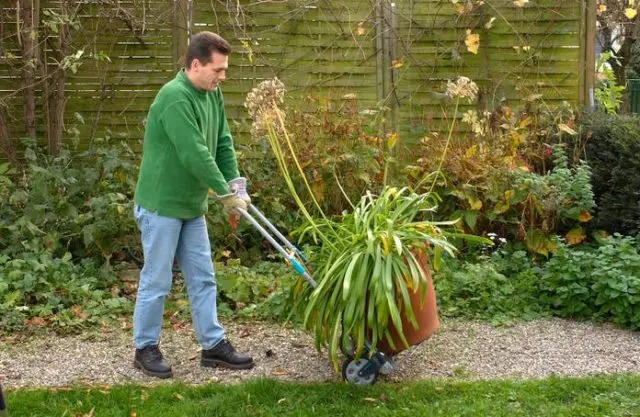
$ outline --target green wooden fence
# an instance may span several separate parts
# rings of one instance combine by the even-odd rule
[[[516,108],[530,97],[539,97],[552,106],[566,100],[576,105],[585,104],[592,77],[591,46],[594,0],[399,0],[394,3],[384,0],[297,0],[274,2],[258,1],[124,0],[116,2],[84,1],[78,9],[81,29],[72,31],[73,50],[84,49],[82,64],[67,80],[65,129],[75,131],[84,142],[107,136],[128,138],[136,148],[143,133],[145,114],[157,90],[178,71],[189,34],[204,30],[219,32],[234,45],[227,82],[223,87],[228,113],[235,136],[245,138],[249,128],[243,103],[247,92],[260,81],[277,75],[287,86],[290,107],[312,109],[320,99],[337,112],[342,104],[356,101],[360,109],[385,116],[387,130],[401,132],[401,138],[409,141],[427,131],[442,129],[442,120],[448,116],[442,94],[446,81],[462,74],[475,80],[481,87],[480,101],[469,108],[488,109],[504,103]],[[13,2],[2,2],[0,21],[0,103],[7,108],[11,136],[19,137],[24,131],[20,48],[15,24],[20,21]],[[471,53],[466,42],[479,37],[478,54]],[[36,86],[40,119],[44,92]],[[109,57],[109,61],[92,59],[100,50]],[[50,1],[44,6],[56,10],[57,1]],[[48,56],[49,67],[58,65]]]

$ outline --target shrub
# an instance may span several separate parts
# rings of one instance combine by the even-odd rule
[[[33,246],[42,246],[56,256],[63,256],[68,250],[74,258],[94,257],[98,260],[109,260],[124,249],[135,245],[135,224],[132,217],[132,204],[131,199],[136,176],[134,153],[124,144],[116,144],[75,155],[65,148],[57,159],[47,155],[30,143],[25,152],[26,169],[24,175],[17,178],[8,174],[4,175],[0,207],[0,252],[15,258]]]
[[[446,317],[455,317],[471,319],[488,320],[497,324],[517,320],[530,320],[545,314],[538,301],[537,288],[539,269],[531,264],[526,251],[516,251],[512,253],[500,250],[489,256],[481,256],[472,260],[460,261],[451,259],[443,263],[443,267],[435,274],[434,279],[440,314]]]
[[[46,250],[26,252],[22,257],[10,259],[7,255],[0,255],[0,274],[3,278],[0,282],[0,329],[7,332],[20,329],[27,324],[39,327],[47,326],[58,330],[62,328],[76,329],[100,323],[105,320],[116,319],[120,314],[131,311],[132,303],[126,298],[116,276],[103,268],[99,268],[93,260],[87,259],[74,263],[69,252],[60,258],[55,258]]]
[[[541,302],[548,306],[556,315],[573,318],[611,320],[618,325],[635,329],[640,328],[640,244],[636,238],[615,235],[608,238],[600,246],[587,246],[571,249],[562,243],[546,266],[540,282]]]
[[[590,167],[582,160],[572,166],[569,161],[571,150],[564,142],[575,134],[575,115],[571,108],[562,107],[554,111],[525,109],[516,115],[506,105],[501,110],[479,115],[474,110],[464,114],[462,122],[470,126],[472,131],[452,142],[443,163],[443,179],[436,188],[443,199],[439,214],[460,219],[459,226],[476,234],[496,233],[525,243],[528,250],[532,252],[547,255],[554,250],[553,236],[558,233],[566,234],[570,243],[580,243],[586,236],[581,224],[589,221],[594,204],[590,181]],[[418,178],[437,169],[444,150],[444,141],[436,137],[427,136],[421,141],[422,147],[417,166],[409,167],[409,173]]]
[[[596,206],[594,226],[612,233],[616,232],[627,235],[635,235],[640,233],[640,116],[628,116],[606,115],[597,113],[587,117],[584,121],[584,139],[586,143],[586,150],[587,160],[592,170],[592,183]]]

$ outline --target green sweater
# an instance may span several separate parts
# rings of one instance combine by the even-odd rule
[[[227,182],[239,176],[233,142],[225,116],[223,97],[219,87],[214,91],[208,92],[195,88],[188,79],[184,72],[180,71],[174,79],[163,86],[155,98],[148,113],[144,139],[142,160],[135,192],[134,201],[141,206],[162,216],[185,219],[199,217],[208,211],[207,198],[209,189],[213,189],[219,196],[230,193]]]

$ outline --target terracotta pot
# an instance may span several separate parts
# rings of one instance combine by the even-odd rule
[[[428,266],[428,257],[423,253],[414,253],[415,256],[425,273],[427,281],[427,287],[425,300],[421,307],[421,295],[419,290],[409,292],[412,307],[418,325],[417,329],[410,323],[402,310],[400,311],[402,319],[403,331],[409,345],[415,345],[425,340],[434,334],[439,326],[439,321],[437,312],[436,297],[435,291],[431,275]],[[386,354],[391,355],[396,354],[406,349],[405,345],[401,341],[395,328],[390,320],[388,325],[396,349],[391,348],[385,339],[377,343],[377,348]]]

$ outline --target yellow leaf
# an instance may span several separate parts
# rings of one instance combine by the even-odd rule
[[[636,17],[637,14],[637,10],[633,8],[626,8],[625,11],[625,15],[628,19],[632,19]]]
[[[529,1],[530,0],[516,0],[512,3],[517,7],[519,7],[521,8],[525,6]]]
[[[519,128],[524,128],[530,125],[531,125],[532,121],[531,117],[526,117],[526,118],[521,120],[519,124]]]
[[[173,397],[180,401],[184,400],[184,398],[181,394],[177,393],[175,393],[174,392]]]
[[[504,193],[505,201],[509,202],[515,195],[515,190],[506,190]]]
[[[492,28],[493,23],[496,19],[495,17],[491,17],[491,19],[484,25],[487,30]]]
[[[573,129],[567,125],[563,123],[559,123],[558,126],[559,130],[560,130],[573,136],[577,135],[577,132]]]
[[[474,144],[465,151],[464,159],[470,159],[474,157],[472,156],[475,156],[477,152],[477,146],[478,145]]]
[[[591,220],[593,216],[588,211],[584,210],[580,213],[579,217],[579,221],[584,223],[589,221]]]
[[[242,40],[241,43],[242,45],[248,53],[247,56],[249,63],[252,63],[252,59],[253,55],[252,49],[250,45],[246,40]]]
[[[365,29],[362,22],[361,22],[357,24],[356,34],[357,36],[361,36],[365,34]]]
[[[483,205],[482,201],[474,197],[473,197],[469,199],[470,207],[473,210],[479,210],[481,209]]]
[[[324,181],[321,177],[317,177],[311,184],[311,188],[314,195],[314,196],[319,203],[323,201],[324,197],[324,192],[326,187],[326,183]]]
[[[520,135],[515,131],[512,131],[511,133],[511,137],[512,135],[514,145],[516,145],[516,146],[520,143],[521,139]]]
[[[368,397],[363,398],[364,401],[372,402],[376,402],[376,399],[374,398]]]
[[[479,34],[475,34],[471,33],[471,30],[467,30],[467,34],[465,40],[465,44],[466,46],[468,51],[474,54],[477,54],[478,52],[479,47],[480,43],[480,38]]]
[[[580,227],[578,227],[569,231],[566,235],[567,242],[569,245],[573,245],[581,243],[586,237],[584,230]]]
[[[498,202],[493,210],[495,214],[501,214],[507,211],[510,207],[510,205],[506,203],[502,202]]]
[[[473,10],[473,4],[469,1],[465,1],[464,5],[460,4],[456,4],[455,6],[457,10],[457,12],[461,15],[467,14]]]
[[[391,132],[387,137],[387,142],[386,142],[388,149],[393,149],[395,146],[398,140],[399,136],[397,132]]]
[[[392,63],[392,68],[397,69],[403,66],[403,64],[401,60],[394,60]]]
[[[606,4],[600,4],[598,8],[598,12],[601,13],[603,13],[607,11],[607,7]]]
[[[280,404],[286,401],[288,399],[286,398],[282,398],[278,400],[277,404]]]
[[[538,94],[531,94],[525,98],[525,102],[526,101],[532,102],[537,100],[543,97],[543,94],[542,94],[536,93]]]

